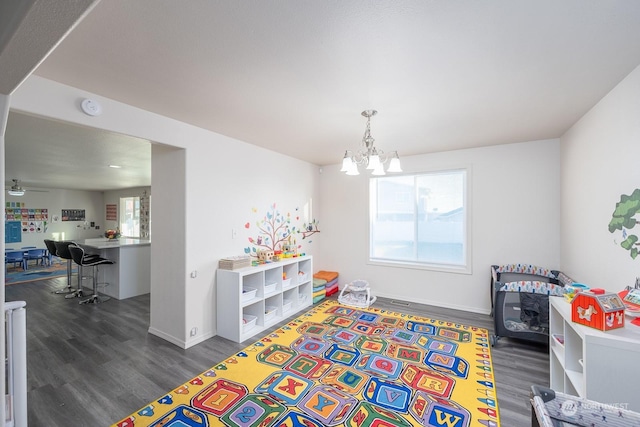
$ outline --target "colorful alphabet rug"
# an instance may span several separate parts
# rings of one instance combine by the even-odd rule
[[[192,427],[215,426],[253,427],[374,426],[436,426],[441,427],[500,426],[487,329],[479,328],[373,308],[356,309],[340,305],[337,301],[328,300],[271,333],[114,425],[118,427]]]

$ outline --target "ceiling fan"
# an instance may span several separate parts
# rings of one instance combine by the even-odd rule
[[[21,186],[19,184],[19,180],[17,179],[12,179],[13,183],[14,183],[11,187],[7,189],[8,194],[14,196],[23,196],[25,193],[25,189]],[[31,189],[28,191],[35,192],[48,192],[45,190],[35,190]]]

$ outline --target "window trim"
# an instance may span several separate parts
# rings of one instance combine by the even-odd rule
[[[141,239],[140,220],[140,196],[123,196],[119,198],[119,206],[120,214],[118,220],[118,227],[121,233],[122,237],[137,239]],[[124,234],[123,220],[123,216],[127,214],[123,206],[123,201],[127,199],[138,199],[137,200],[138,206],[138,236],[129,236]],[[137,201],[134,200],[134,206]]]
[[[368,244],[367,265],[391,267],[408,269],[412,269],[472,275],[472,244],[473,244],[471,223],[472,215],[472,169],[471,165],[454,166],[428,169],[417,172],[408,172],[400,174],[394,174],[393,177],[408,176],[415,176],[457,171],[462,171],[466,172],[466,177],[463,181],[463,198],[465,217],[464,221],[465,247],[464,255],[465,259],[464,265],[417,262],[372,258],[372,230],[374,213],[372,209],[371,195],[370,191],[372,183],[380,177],[370,177],[369,181],[368,210],[368,218],[369,226],[367,231],[368,235]]]

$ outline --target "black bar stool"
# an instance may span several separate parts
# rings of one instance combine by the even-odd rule
[[[73,258],[69,248],[70,245],[77,245],[72,241],[56,241],[55,244],[58,258],[59,257],[67,260],[67,277],[68,287],[55,293],[67,293],[64,298],[69,299],[84,296],[82,285],[83,273],[81,268],[79,268],[78,277],[78,286],[74,291],[71,284],[72,280],[72,262]],[[97,255],[88,255],[87,258],[91,259],[97,257]]]
[[[45,238],[44,242],[48,249],[51,254],[67,260],[67,287],[54,291],[55,294],[69,294],[74,292],[71,283],[72,268],[71,267],[71,255],[67,247],[72,242],[68,241],[53,241]]]
[[[99,265],[115,264],[114,262],[108,259],[95,255],[85,255],[85,251],[82,247],[72,243],[68,248],[72,256],[73,260],[79,267],[79,288],[81,288],[81,279],[83,271],[83,267],[93,267],[93,272],[92,276],[93,282],[93,294],[90,298],[80,301],[80,304],[95,303],[100,303],[108,300],[111,297],[103,297],[98,294],[98,269]]]

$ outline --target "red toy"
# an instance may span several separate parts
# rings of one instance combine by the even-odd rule
[[[601,289],[591,289],[590,291],[578,292],[571,302],[572,308],[572,321],[581,324],[604,331],[624,327],[624,321],[625,315],[624,311],[625,307],[622,301],[618,295],[614,293],[608,293]]]

